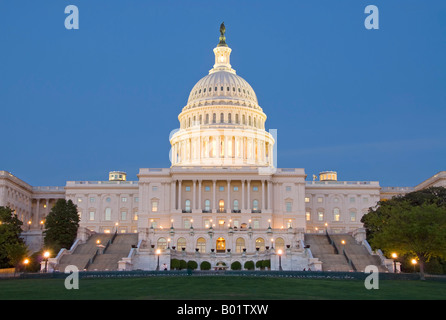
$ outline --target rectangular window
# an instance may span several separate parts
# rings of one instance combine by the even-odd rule
[[[77,198],[77,202],[79,203],[82,202],[82,198]]]
[[[253,186],[252,190],[253,188],[253,191],[258,191],[258,187],[257,186]]]
[[[286,191],[289,192],[291,191],[291,186],[286,186]]]
[[[136,221],[138,220],[138,212],[134,212],[133,215],[133,220]]]
[[[233,189],[233,191],[238,191],[238,186],[234,186]]]
[[[134,197],[134,202],[139,202],[139,197]]]
[[[157,212],[158,210],[158,201],[152,201],[152,212]]]
[[[291,212],[292,210],[292,202],[286,202],[286,212]]]
[[[156,191],[154,192],[158,191],[158,186],[152,186],[152,191]]]
[[[111,210],[110,208],[106,208],[105,211],[105,219],[106,221],[110,221],[111,219]]]
[[[127,212],[126,211],[122,211],[121,214],[121,220],[127,220]]]
[[[355,203],[355,197],[350,197],[349,201],[350,199],[350,203]]]
[[[185,189],[185,191],[191,191],[191,187],[190,186],[186,186]]]
[[[224,186],[220,186],[219,189],[219,191],[224,191]]]
[[[305,203],[309,203],[310,202],[310,198],[309,197],[305,197]]]
[[[350,212],[350,220],[351,222],[355,222],[356,220],[356,212],[352,212],[354,211]]]
[[[363,198],[363,203],[368,203],[368,198],[366,197]]]
[[[210,191],[210,186],[205,186],[205,191]]]
[[[318,221],[323,221],[324,219],[324,213],[322,212],[318,212]]]
[[[306,221],[310,221],[311,219],[311,213],[307,211],[306,214]]]
[[[253,220],[253,229],[259,229],[260,227],[260,221],[258,220]]]
[[[191,222],[189,218],[186,218],[183,220],[184,224],[184,228],[189,229],[191,226]]]
[[[89,219],[90,221],[94,221],[95,219],[95,212],[94,211],[90,211],[89,214]]]
[[[122,197],[121,200],[123,202],[127,202],[127,197]]]
[[[90,197],[90,203],[94,203],[95,202],[95,198],[94,197]]]
[[[317,200],[318,203],[323,203],[323,198],[322,197],[318,197]]]

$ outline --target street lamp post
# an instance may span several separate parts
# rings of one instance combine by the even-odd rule
[[[50,255],[49,251],[45,251],[44,254],[45,267],[44,272],[47,273],[47,269],[48,259]]]
[[[159,259],[161,251],[162,250],[158,249],[156,250],[157,258],[157,264],[156,271],[159,271]]]
[[[396,253],[395,252],[390,256],[392,256],[394,264],[394,273],[397,273],[396,264],[396,258],[398,257]]]
[[[281,249],[278,250],[279,260],[279,271],[282,271],[281,259],[282,253],[283,253]]]
[[[414,272],[416,272],[416,265],[417,263],[416,259],[412,259],[411,262],[414,268]]]

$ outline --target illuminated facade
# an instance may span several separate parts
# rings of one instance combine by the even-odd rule
[[[128,181],[124,171],[110,171],[108,181],[68,181],[64,187],[33,187],[6,171],[0,171],[0,205],[10,206],[25,224],[25,236],[39,238],[45,217],[56,200],[61,198],[70,199],[77,205],[80,218],[79,239],[86,241],[91,233],[138,233],[138,243],[134,254],[119,262],[119,269],[154,269],[155,249],[162,249],[161,261],[169,264],[172,258],[211,262],[213,267],[222,262],[228,266],[234,261],[255,261],[271,259],[271,269],[277,269],[277,252],[282,251],[284,268],[295,270],[306,268],[320,269],[320,262],[312,258],[304,243],[304,233],[319,233],[328,230],[333,233],[352,233],[362,229],[361,217],[381,199],[435,185],[445,185],[446,175],[443,171],[414,188],[381,188],[378,181],[339,181],[336,171],[326,171],[309,181],[303,168],[276,168],[274,131],[265,131],[266,116],[259,104],[254,90],[230,65],[231,50],[222,39],[214,50],[215,63],[209,74],[198,81],[191,91],[186,105],[178,116],[179,128],[170,135],[170,168],[141,168],[138,174],[138,181]]]

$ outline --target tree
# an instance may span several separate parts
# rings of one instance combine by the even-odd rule
[[[21,228],[23,224],[18,218],[14,211],[8,207],[4,207],[0,206],[0,268],[10,267],[12,266],[16,267],[18,262],[25,257],[27,250],[26,244],[24,242],[20,237],[22,230]]]
[[[446,188],[437,187],[410,193],[401,197],[395,197],[388,201],[381,201],[378,207],[370,210],[361,220],[367,230],[367,237],[372,247],[379,248],[388,253],[395,251],[402,255],[415,255],[419,262],[421,278],[424,279],[424,265],[433,257],[438,257],[442,258],[446,257]]]
[[[44,245],[54,253],[58,253],[60,249],[65,248],[69,249],[74,242],[76,238],[79,225],[79,216],[77,212],[77,207],[71,200],[59,199],[51,210],[46,218],[44,236]]]

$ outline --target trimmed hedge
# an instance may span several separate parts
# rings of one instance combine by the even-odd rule
[[[253,261],[249,260],[251,261],[246,261],[244,265],[244,268],[248,270],[253,270],[255,269],[255,265]]]
[[[191,260],[187,262],[187,269],[190,270],[194,270],[198,268],[198,265],[196,261]]]
[[[242,267],[240,262],[236,261],[232,263],[231,266],[231,270],[241,270],[241,266]]]
[[[211,268],[211,264],[207,261],[203,261],[200,265],[200,270],[210,270]]]

